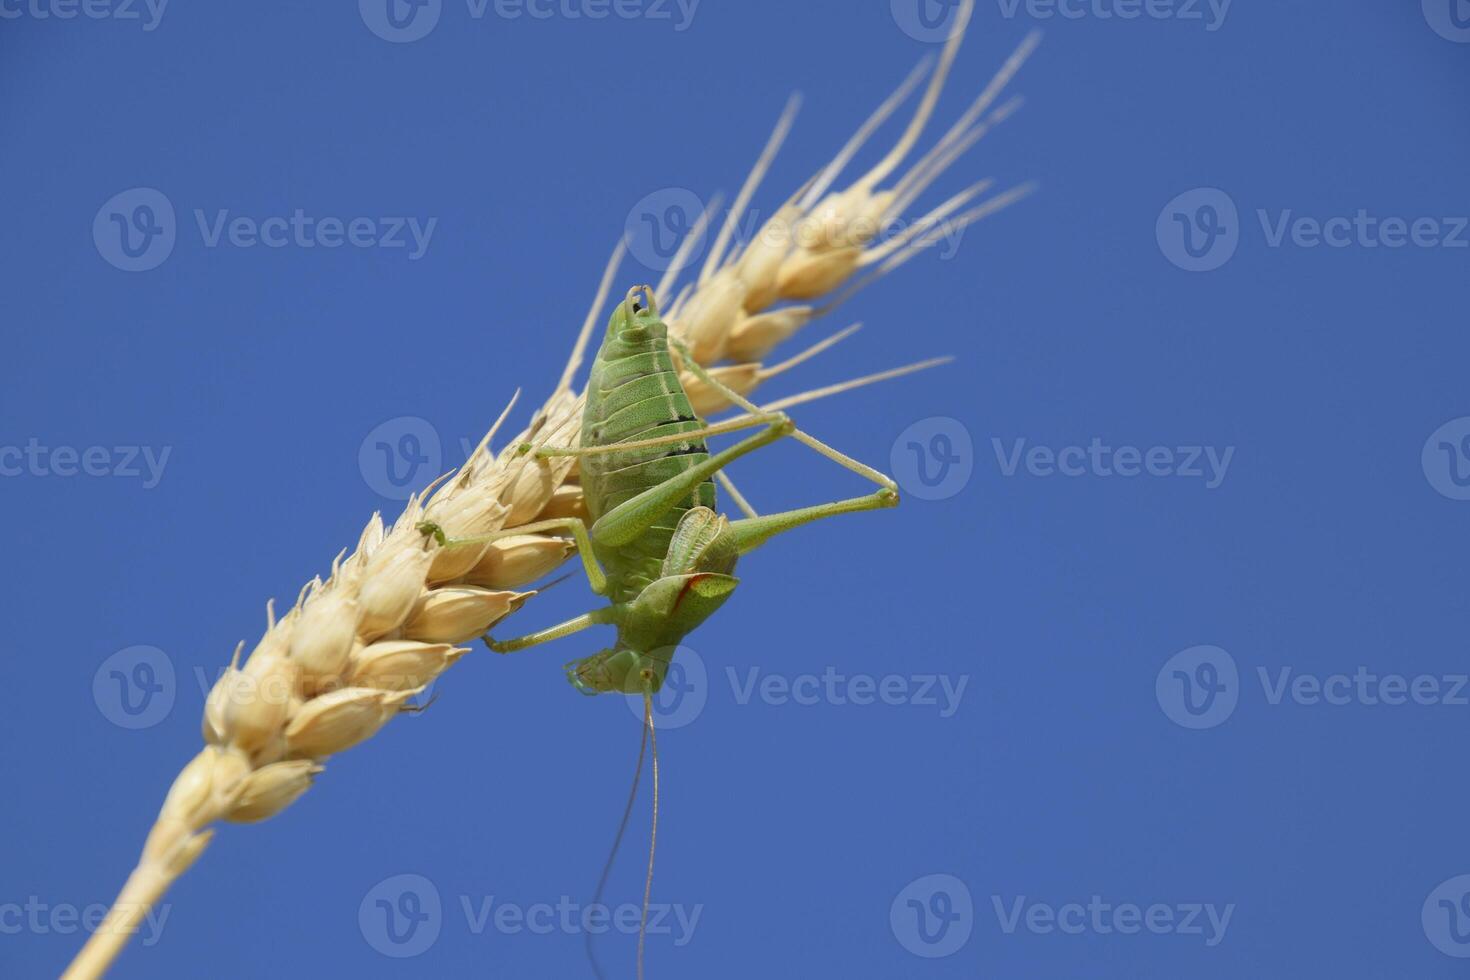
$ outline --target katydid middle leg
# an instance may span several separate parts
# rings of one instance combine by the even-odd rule
[[[592,589],[597,595],[605,595],[607,591],[606,575],[596,561],[586,523],[578,517],[567,517],[550,519],[508,529],[460,538],[449,538],[438,525],[431,522],[422,522],[417,526],[421,531],[434,537],[441,547],[488,543],[503,538],[549,531],[565,531],[571,534],[577,546],[577,550]]]

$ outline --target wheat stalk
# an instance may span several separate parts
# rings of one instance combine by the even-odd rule
[[[306,791],[329,757],[373,736],[425,687],[469,651],[465,646],[536,594],[523,589],[566,561],[575,546],[566,538],[534,534],[506,536],[487,544],[440,548],[417,527],[430,520],[455,539],[514,528],[556,516],[585,513],[573,459],[540,459],[517,450],[523,443],[561,445],[578,441],[582,399],[571,386],[623,255],[620,245],[609,264],[559,384],[526,429],[497,454],[489,446],[510,405],[461,468],[413,498],[390,527],[375,513],[350,555],[339,555],[326,579],[310,581],[283,617],[267,605],[267,630],[241,665],[240,649],[205,701],[204,747],[174,779],[134,869],[107,915],[63,976],[69,980],[100,977],[166,890],[203,852],[218,821],[253,822],[278,814]],[[846,330],[780,365],[761,363],[775,347],[932,243],[941,227],[960,228],[1020,198],[1028,187],[1005,192],[972,206],[990,183],[977,184],[917,219],[905,232],[879,245],[878,232],[908,209],[923,190],[1018,103],[992,104],[1037,41],[1030,36],[938,143],[884,187],[913,149],[935,104],[974,4],[967,0],[916,111],[901,138],[877,166],[839,190],[833,186],[855,152],[921,82],[929,66],[921,64],[836,156],[739,248],[730,248],[734,230],[791,125],[796,104],[789,106],[722,225],[699,275],[667,310],[667,319],[701,364],[742,395],[852,333]],[[789,397],[767,407],[785,407],[930,366],[924,362]],[[730,407],[719,393],[688,374],[684,382],[698,411],[708,416]],[[705,212],[656,291],[667,296],[711,216]]]

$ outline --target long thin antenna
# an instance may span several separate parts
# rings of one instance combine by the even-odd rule
[[[644,953],[647,923],[653,878],[657,835],[659,800],[659,767],[656,734],[653,718],[651,693],[644,691],[645,706],[644,719],[652,750],[652,815],[648,863],[639,931],[636,972],[638,980],[644,980]]]
[[[648,742],[648,727],[643,725],[637,762],[627,802],[614,840],[597,884],[592,902],[593,907],[599,906],[617,854],[629,821],[636,798]],[[604,977],[594,953],[593,933],[589,931],[583,934],[585,951],[595,977],[600,980]]]

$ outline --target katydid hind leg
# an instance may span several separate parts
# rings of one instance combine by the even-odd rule
[[[733,461],[791,434],[794,427],[783,415],[764,430],[748,437],[735,445],[714,454],[680,474],[646,490],[606,512],[592,525],[591,537],[600,544],[618,547],[633,541],[694,491],[697,486]]]
[[[822,519],[843,514],[856,513],[896,506],[900,500],[896,492],[883,488],[869,495],[752,518],[743,519],[731,522],[730,529],[739,553],[743,555],[753,550],[774,536]]]

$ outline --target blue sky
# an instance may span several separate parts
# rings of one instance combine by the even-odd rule
[[[1026,102],[919,200],[928,207],[983,177],[1038,190],[862,291],[784,351],[862,320],[865,330],[761,389],[773,397],[937,354],[948,367],[796,409],[802,427],[900,479],[903,506],[804,529],[742,561],[737,596],[689,641],[661,737],[662,805],[650,977],[1456,977],[1470,946],[1470,853],[1463,847],[1466,571],[1458,544],[1470,530],[1466,150],[1470,4],[1233,3],[1184,0],[981,0],[928,138],[943,131],[1031,29],[1045,38],[1012,86]],[[793,131],[752,206],[767,215],[826,160],[944,33],[953,9],[933,1],[441,0],[250,6],[2,0],[0,126],[4,132],[0,493],[11,518],[0,730],[7,849],[0,863],[0,973],[54,976],[81,943],[88,913],[121,885],[176,768],[197,751],[203,696],[239,640],[258,637],[269,596],[287,604],[378,511],[463,459],[519,387],[517,426],[551,389],[618,236],[632,241],[619,289],[650,278],[695,207],[736,190],[792,91],[805,97]],[[639,719],[620,699],[578,697],[560,667],[604,643],[585,635],[515,658],[472,653],[438,683],[433,707],[330,762],[311,793],[271,822],[223,829],[120,961],[115,976],[588,976],[581,947],[591,922],[609,976],[631,976],[648,799],[641,798],[602,913],[586,908],[628,789]],[[762,511],[865,493],[862,482],[796,446],[779,446],[740,463],[734,476]],[[577,575],[516,617],[530,629],[586,610],[593,600]],[[877,160],[892,125],[856,162]]]

